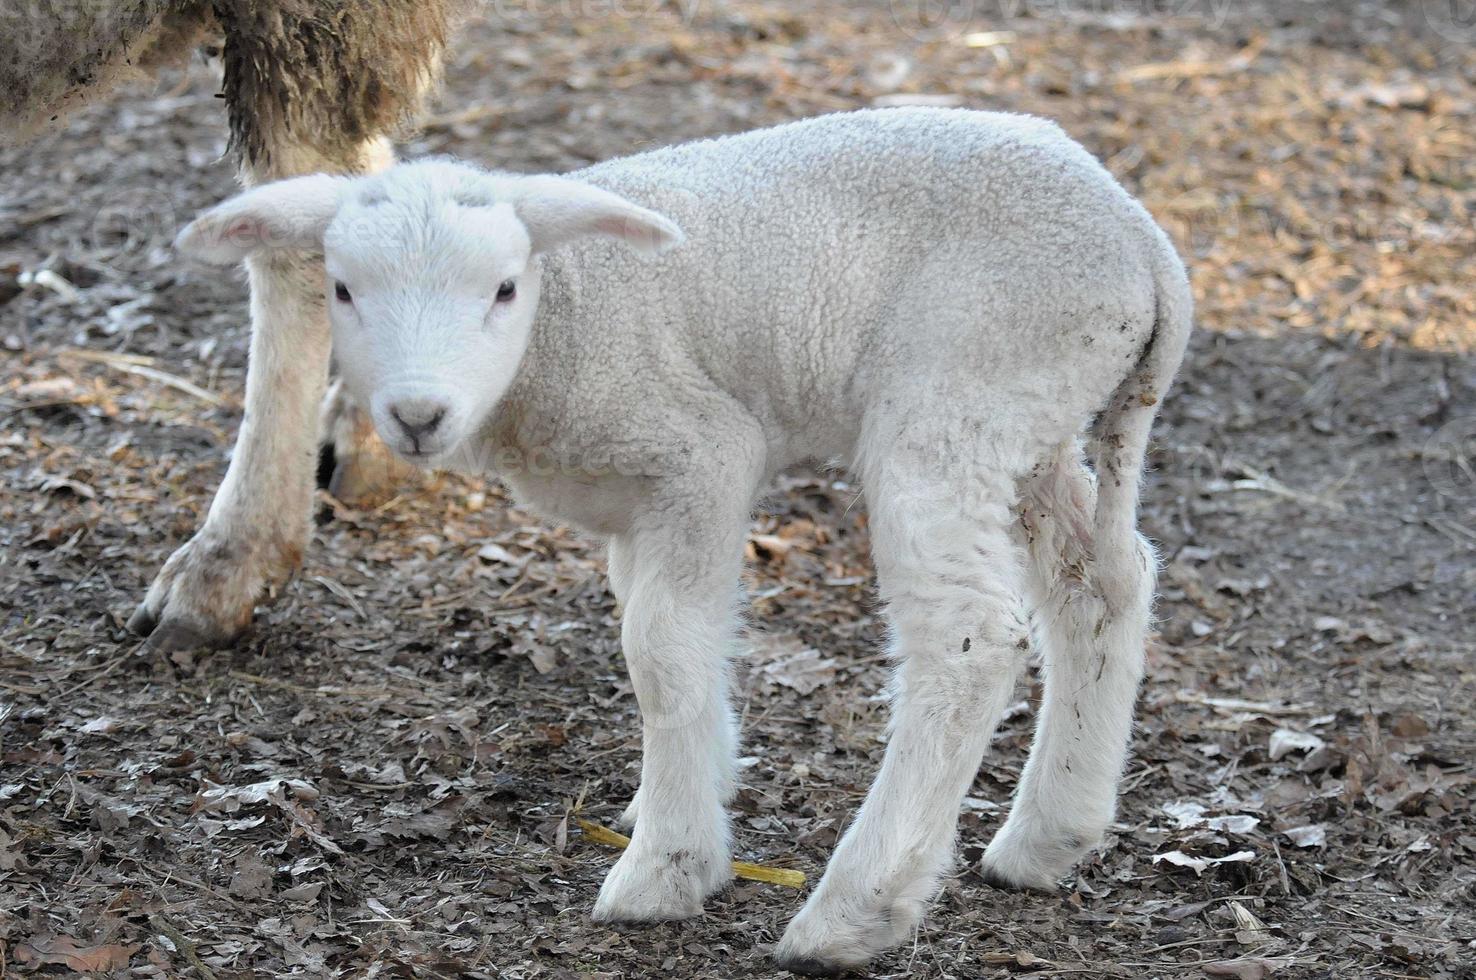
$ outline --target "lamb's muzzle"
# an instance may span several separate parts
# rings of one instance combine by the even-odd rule
[[[909,936],[952,861],[956,814],[1034,642],[1041,643],[1047,682],[1035,743],[1007,821],[985,854],[984,873],[1006,885],[1052,888],[1111,822],[1127,745],[1154,588],[1154,552],[1137,531],[1137,496],[1150,424],[1186,348],[1192,305],[1185,272],[1162,230],[1092,157],[1050,123],[1026,117],[918,109],[845,114],[611,162],[567,177],[515,177],[436,160],[342,183],[296,181],[261,189],[202,217],[185,241],[220,260],[219,230],[279,226],[324,247],[328,283],[344,283],[354,302],[327,300],[345,383],[376,408],[375,421],[390,442],[483,472],[498,470],[516,492],[547,514],[608,536],[611,587],[624,607],[621,638],[643,720],[644,763],[632,844],[608,876],[593,910],[601,922],[692,916],[727,879],[736,736],[725,686],[737,629],[733,599],[751,507],[778,470],[806,458],[848,460],[866,486],[873,551],[897,664],[894,729],[880,774],[819,884],[775,951],[779,961],[807,971],[854,967]],[[594,470],[498,464],[542,454],[558,460],[619,454],[621,465]]]

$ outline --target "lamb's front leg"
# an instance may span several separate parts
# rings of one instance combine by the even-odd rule
[[[168,559],[128,626],[164,650],[225,644],[249,626],[256,602],[296,571],[310,535],[310,518],[317,459],[319,409],[327,384],[331,339],[325,310],[321,258],[289,250],[268,250],[248,260],[252,328],[244,414],[228,471],[200,530]],[[367,141],[351,165],[330,161],[304,148],[278,153],[304,172],[323,170],[375,171],[391,164],[393,156],[386,141]],[[294,175],[294,170],[256,172],[247,183]]]
[[[729,824],[724,807],[734,781],[736,725],[728,698],[729,661],[736,639],[735,604],[748,502],[736,500],[719,514],[661,513],[659,528],[640,529],[617,540],[615,548],[629,559],[629,574],[621,586],[625,607],[621,630],[624,653],[641,713],[644,751],[639,803],[631,844],[606,878],[593,911],[596,921],[650,921],[686,918],[700,913],[704,899],[731,879]]]

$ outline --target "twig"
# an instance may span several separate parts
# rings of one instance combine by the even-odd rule
[[[360,619],[367,619],[367,615],[362,606],[349,590],[341,584],[324,576],[313,576],[310,580],[321,585],[328,591],[348,604]]]
[[[120,655],[112,660],[96,673],[87,679],[62,692],[57,698],[58,702],[64,703],[72,695],[111,674],[116,668],[142,650],[145,644],[141,642],[132,650]]]
[[[1223,61],[1184,60],[1172,62],[1151,63],[1120,71],[1115,78],[1119,81],[1131,83],[1139,81],[1165,79],[1180,79],[1233,74],[1245,70],[1256,58],[1267,41],[1263,38],[1257,38],[1232,57]]]
[[[1288,871],[1278,843],[1273,836],[1272,841],[1273,847],[1279,870],[1279,876],[1284,895],[1290,897],[1291,893]]]
[[[146,378],[177,390],[215,406],[223,406],[228,403],[223,397],[200,387],[183,378],[144,364],[137,363],[138,358],[106,352],[68,349],[58,352],[58,356],[75,358],[105,365],[121,372]]]
[[[231,678],[267,687],[290,691],[300,694],[322,697],[362,697],[367,698],[400,696],[413,698],[426,696],[427,691],[410,692],[378,687],[334,687],[323,685],[316,687],[308,687],[277,679],[233,670],[227,675]],[[444,700],[431,697],[430,700]]]
[[[217,980],[217,975],[201,960],[196,952],[195,944],[160,914],[150,914],[149,918],[154,927],[167,936],[180,952],[200,974],[208,980]]]

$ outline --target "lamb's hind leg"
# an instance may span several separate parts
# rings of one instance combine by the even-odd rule
[[[1023,556],[1009,533],[1013,487],[1010,467],[961,467],[936,474],[936,481],[916,478],[929,462],[918,454],[863,471],[870,509],[875,561],[892,628],[897,667],[892,734],[879,775],[853,823],[841,841],[820,884],[786,932],[774,955],[782,965],[801,972],[826,973],[861,965],[878,952],[907,939],[952,861],[957,813],[1028,654],[1028,621],[1024,598]]]
[[[623,618],[625,608],[629,598],[631,580],[635,572],[633,543],[628,537],[616,536],[610,539],[607,545],[607,576],[610,589],[615,600],[617,616]],[[638,820],[641,807],[641,794],[639,786],[616,823],[626,830],[633,828]]]
[[[1155,564],[1152,549],[1135,530],[1136,464],[1125,473],[1105,473],[1106,480],[1130,480],[1131,487],[1113,486],[1102,503],[1075,446],[1064,447],[1052,466],[1029,487],[1022,503],[1022,521],[1030,541],[1031,592],[1044,653],[1045,690],[1035,740],[1006,823],[988,847],[981,866],[987,877],[1002,885],[1052,890],[1082,855],[1096,844],[1112,820],[1132,723],[1132,710],[1144,665],[1144,646],[1153,589]]]

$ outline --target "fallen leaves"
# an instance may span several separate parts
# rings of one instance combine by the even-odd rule
[[[414,810],[398,805],[387,806],[384,820],[353,831],[352,839],[360,842],[370,849],[384,846],[389,839],[412,840],[445,840],[462,818],[461,812],[467,802],[463,796],[452,796],[428,808]]]

